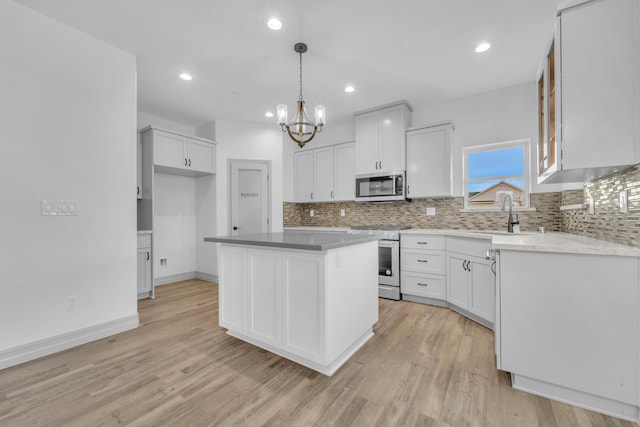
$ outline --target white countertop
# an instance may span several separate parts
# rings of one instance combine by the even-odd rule
[[[633,247],[567,233],[557,232],[549,232],[542,234],[535,232],[526,232],[515,234],[500,230],[464,230],[442,229],[411,229],[401,231],[401,234],[425,234],[484,239],[490,239],[492,243],[492,248],[496,250],[505,250],[585,254],[627,256],[640,257],[640,248]]]
[[[449,229],[415,229],[400,230],[400,235],[434,235],[491,240],[493,249],[498,250],[506,250],[584,254],[625,256],[640,257],[640,248],[610,242],[562,232],[547,232],[543,234],[536,232],[524,232],[517,234],[508,233],[504,230],[471,230]],[[293,227],[285,228],[285,231],[325,231],[344,232],[349,231],[350,227],[317,227],[307,226],[305,227]]]

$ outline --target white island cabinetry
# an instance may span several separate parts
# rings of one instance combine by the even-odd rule
[[[228,329],[230,335],[268,350],[327,375],[331,375],[373,335],[372,326],[378,319],[377,290],[377,241],[369,240],[326,250],[303,250],[275,247],[224,243],[219,247],[220,325]],[[313,235],[315,240],[339,241],[353,238],[349,236],[327,233],[279,233],[289,239],[301,241],[306,235]]]

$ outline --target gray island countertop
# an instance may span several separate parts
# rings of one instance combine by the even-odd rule
[[[358,235],[352,235],[333,233],[303,232],[289,233],[281,232],[279,233],[272,233],[250,234],[238,236],[229,236],[205,237],[203,241],[231,244],[301,250],[324,251],[378,240],[378,236]]]

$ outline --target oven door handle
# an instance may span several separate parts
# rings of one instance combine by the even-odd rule
[[[381,240],[379,240],[378,243],[379,247],[392,248],[396,245],[397,245],[397,242],[385,242]]]

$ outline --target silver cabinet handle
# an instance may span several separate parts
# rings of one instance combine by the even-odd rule
[[[191,167],[191,159],[189,159],[188,164],[189,167]]]
[[[418,242],[417,243],[417,244],[422,245],[426,245],[429,243],[427,242],[420,241]]]
[[[417,261],[423,263],[427,263],[428,261],[429,260],[417,259]]]
[[[314,193],[312,191],[310,194],[310,198],[313,199],[314,197],[313,198]]]
[[[427,283],[423,283],[417,282],[417,285],[425,287],[429,286],[428,285]]]
[[[334,191],[332,190],[330,194],[330,198],[333,199],[334,197]]]
[[[410,194],[410,185],[408,185],[407,188],[407,194]]]
[[[150,257],[150,253],[148,250],[146,253],[146,260],[149,261]]]
[[[184,166],[187,167],[188,163],[188,159],[186,158],[184,159],[185,163]]]

